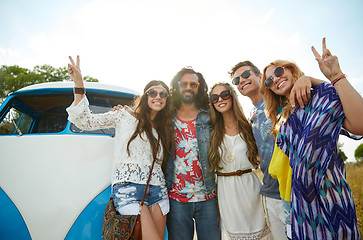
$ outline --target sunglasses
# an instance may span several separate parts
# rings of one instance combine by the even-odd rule
[[[220,97],[222,100],[226,100],[230,98],[231,96],[231,92],[229,90],[225,90],[223,91],[218,95],[219,94],[212,94],[210,97],[210,102],[213,104],[217,103]]]
[[[179,88],[183,88],[183,89],[187,87],[189,85],[191,89],[195,89],[199,87],[200,83],[199,82],[189,81],[180,81],[178,82]]]
[[[275,78],[276,77],[281,77],[284,73],[284,67],[277,67],[274,71]],[[270,85],[272,84],[273,80],[274,77],[271,76],[265,80],[265,85],[267,89],[270,89]]]
[[[240,77],[244,78],[245,79],[249,78],[250,76],[250,74],[251,70],[247,70],[243,72],[240,76],[234,78],[233,77],[232,84],[237,85],[238,85],[240,81]]]
[[[146,94],[152,98],[156,98],[158,94],[160,97],[161,98],[166,98],[168,97],[168,93],[164,90],[160,92],[155,91],[157,90],[152,89],[150,90],[146,93]]]

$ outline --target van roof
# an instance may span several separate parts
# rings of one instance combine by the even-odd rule
[[[27,86],[16,91],[17,92],[33,90],[48,89],[53,88],[72,88],[74,87],[74,83],[69,81],[64,81],[62,82],[49,82],[36,84]],[[102,90],[113,91],[129,93],[132,94],[137,95],[141,94],[136,91],[128,88],[113,85],[103,84],[96,82],[84,82],[86,89],[93,89]]]

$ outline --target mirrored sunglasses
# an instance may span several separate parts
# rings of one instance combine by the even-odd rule
[[[243,72],[240,76],[234,78],[233,77],[232,84],[237,85],[238,85],[240,81],[240,77],[244,78],[245,79],[249,78],[250,76],[250,74],[251,70],[247,70]]]
[[[284,73],[284,67],[277,67],[274,72],[275,77],[281,77]],[[273,77],[271,76],[265,80],[265,85],[267,89],[270,89],[270,85],[271,85],[273,81]]]
[[[231,92],[229,90],[226,90],[222,91],[219,95],[217,94],[212,94],[210,97],[210,102],[213,104],[217,103],[219,100],[220,97],[222,100],[226,100],[230,98],[231,96]]]
[[[152,89],[150,90],[146,93],[146,94],[152,98],[156,98],[158,94],[160,97],[161,98],[167,98],[168,94],[165,90],[164,90],[160,92],[155,91],[157,90]]]
[[[183,88],[183,89],[187,87],[189,85],[191,89],[195,89],[199,87],[200,83],[199,82],[189,81],[180,81],[178,82],[179,88]]]

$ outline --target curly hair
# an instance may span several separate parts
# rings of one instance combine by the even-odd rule
[[[260,158],[259,158],[257,146],[254,138],[252,130],[252,126],[249,120],[245,116],[242,108],[238,100],[237,95],[232,86],[227,83],[216,83],[212,88],[210,92],[217,86],[222,86],[231,92],[232,104],[232,110],[237,121],[239,134],[244,141],[246,142],[247,146],[247,155],[250,162],[256,169],[259,166]],[[223,150],[221,147],[225,132],[224,124],[224,120],[222,114],[216,110],[213,104],[210,104],[210,108],[211,122],[214,128],[213,129],[210,136],[210,142],[211,142],[209,150],[208,155],[209,162],[211,166],[210,171],[216,170],[220,170],[221,168],[219,165],[222,160]],[[222,151],[221,155],[219,151],[220,147]]]
[[[182,96],[179,90],[179,86],[178,83],[184,75],[188,73],[196,75],[198,79],[199,85],[195,103],[198,108],[208,109],[209,104],[208,91],[208,87],[206,82],[202,74],[198,72],[194,71],[192,67],[184,67],[174,76],[170,84],[171,90],[172,100],[174,105],[177,109],[181,106],[182,100]]]
[[[172,115],[173,109],[172,105],[171,98],[168,86],[162,81],[157,80],[153,80],[146,84],[144,89],[144,93],[134,101],[135,115],[136,119],[138,120],[138,124],[133,134],[130,138],[127,145],[127,151],[130,156],[129,147],[130,143],[139,135],[145,132],[151,146],[152,152],[153,157],[156,158],[158,152],[160,151],[159,146],[160,140],[163,150],[163,157],[162,162],[165,163],[170,153],[174,137],[174,130],[172,122]],[[160,85],[167,91],[168,95],[166,99],[166,106],[160,111],[157,114],[153,120],[151,120],[150,113],[151,110],[148,105],[148,97],[146,92],[150,87]],[[158,140],[152,133],[153,125],[156,130],[158,134]]]
[[[269,89],[267,89],[264,83],[266,79],[266,71],[270,66],[283,67],[290,70],[292,74],[293,78],[293,83],[295,83],[299,77],[304,76],[304,74],[297,65],[296,63],[290,61],[284,60],[275,60],[265,67],[263,71],[262,83],[260,87],[260,92],[264,95],[265,107],[265,111],[267,116],[271,119],[273,123],[272,128],[272,132],[275,137],[277,136],[280,127],[282,122],[286,121],[289,116],[292,109],[291,103],[290,103],[289,99],[284,96],[275,94],[274,92]],[[282,110],[280,114],[278,114],[278,110],[282,105]]]

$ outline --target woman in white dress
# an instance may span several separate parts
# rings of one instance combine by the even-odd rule
[[[101,114],[92,114],[89,108],[81,73],[79,55],[76,62],[70,57],[71,64],[68,64],[68,71],[75,84],[74,93],[74,101],[67,111],[69,115],[68,119],[78,127],[82,129],[91,130],[106,128],[115,128],[115,137],[114,152],[111,182],[112,186],[112,193],[115,207],[121,215],[141,215],[141,231],[144,239],[163,239],[166,225],[166,215],[169,211],[169,202],[164,175],[161,169],[161,165],[169,156],[173,137],[172,112],[172,105],[168,87],[164,82],[155,80],[149,82],[144,88],[144,92],[135,102],[135,111],[127,107]],[[156,159],[145,200],[145,204],[140,208],[140,203],[142,199],[151,166],[154,159]]]
[[[210,106],[211,120],[214,128],[211,134],[211,144],[209,152],[209,159],[212,170],[216,172],[217,176],[217,192],[221,223],[231,239],[270,239],[270,231],[265,221],[263,209],[260,199],[260,193],[261,181],[253,170],[257,168],[259,164],[259,158],[256,144],[253,136],[251,124],[244,115],[242,108],[238,101],[236,94],[232,88],[228,83],[218,83],[212,87],[210,94]]]

